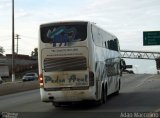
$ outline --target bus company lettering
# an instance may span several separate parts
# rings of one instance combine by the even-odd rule
[[[45,76],[45,83],[51,82],[52,83],[65,83],[65,79],[58,79],[60,78],[52,79],[51,77],[47,76]]]
[[[45,83],[51,82],[52,83],[57,84],[70,83],[70,84],[73,83],[77,83],[75,84],[81,83],[79,84],[83,83],[87,83],[88,81],[87,82],[88,75],[85,75],[84,79],[83,77],[78,77],[75,75],[71,75],[68,79],[60,78],[59,79],[58,75],[56,79],[52,79],[51,77],[47,76],[45,76]]]
[[[53,49],[55,50],[50,50],[55,53],[56,52],[60,53],[61,52],[73,52],[78,51],[78,48],[71,48],[67,49],[68,48],[64,49],[55,49],[57,50]]]
[[[72,82],[76,82],[76,81],[81,83],[86,82],[87,82],[87,77],[89,76],[85,75],[85,78],[79,78],[75,76],[77,75],[71,75],[69,79],[68,78],[70,84]]]
[[[78,48],[70,48],[68,49],[57,49],[51,50],[51,53],[46,55],[48,56],[46,57],[59,56],[74,56],[79,55],[77,56],[82,55],[84,54],[81,52],[80,51]]]

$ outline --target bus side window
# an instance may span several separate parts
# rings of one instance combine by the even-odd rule
[[[105,40],[105,48],[107,48],[107,44]]]
[[[94,42],[93,30],[93,25],[91,23],[91,31],[92,39]]]
[[[111,50],[118,51],[119,47],[118,49],[118,40],[116,39],[112,40],[107,41],[108,44],[108,48]]]
[[[117,51],[118,51],[118,42],[117,38],[115,39],[114,40],[114,50]]]

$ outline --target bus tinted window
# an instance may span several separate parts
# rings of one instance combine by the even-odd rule
[[[111,40],[107,41],[108,45],[108,48],[112,50],[117,51],[119,50],[118,43],[118,39],[113,39],[115,40]]]
[[[84,41],[87,37],[87,22],[83,22],[85,23],[62,23],[50,24],[41,26],[40,33],[41,31],[41,40],[45,43],[64,43],[73,42]]]

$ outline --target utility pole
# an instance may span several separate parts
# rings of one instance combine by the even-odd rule
[[[12,82],[15,82],[15,69],[14,71],[15,67],[14,69],[15,63],[15,58],[14,45],[14,0],[12,0]]]
[[[16,38],[17,40],[17,56],[18,54],[18,40],[22,38],[18,37],[21,35],[16,34],[15,40]]]

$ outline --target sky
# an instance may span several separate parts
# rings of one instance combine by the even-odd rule
[[[99,26],[108,31],[114,34],[118,37],[120,44],[120,48],[124,50],[132,50],[155,51],[160,51],[160,46],[143,46],[143,31],[160,31],[160,0],[15,0],[15,33],[20,35],[18,50],[19,54],[26,54],[30,55],[34,48],[38,47],[38,37],[39,25],[44,23],[57,21],[72,20],[85,20],[95,22]],[[11,52],[12,38],[11,40],[12,32],[12,0],[0,0],[0,44],[4,49],[6,54]],[[138,60],[145,63],[142,65],[139,65],[136,60],[127,60],[128,63],[134,64],[134,70],[140,69],[136,72],[148,73],[146,72],[152,72],[152,73],[156,72],[155,63],[154,61],[148,61]],[[147,65],[145,64],[151,64],[145,68],[143,65]],[[15,43],[16,46],[16,40]]]

